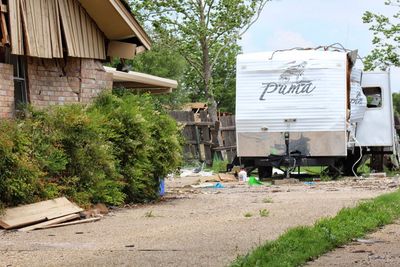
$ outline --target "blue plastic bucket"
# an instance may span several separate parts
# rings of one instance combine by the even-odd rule
[[[160,178],[159,181],[159,194],[160,196],[164,196],[165,194],[165,182],[164,178]]]

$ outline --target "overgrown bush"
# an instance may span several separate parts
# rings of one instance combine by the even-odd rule
[[[27,132],[21,131],[21,125],[14,121],[0,121],[0,206],[18,205],[19,204],[33,202],[39,198],[41,191],[41,180],[42,174],[34,158],[30,149],[31,145],[31,140]]]
[[[108,138],[114,145],[115,156],[119,161],[120,172],[126,183],[125,192],[127,195],[127,201],[132,202],[140,202],[153,200],[158,197],[158,193],[159,179],[166,176],[170,172],[175,170],[179,165],[181,161],[181,145],[179,139],[179,133],[177,125],[173,119],[157,110],[153,102],[149,96],[140,96],[129,94],[124,94],[119,97],[109,94],[104,94],[97,99],[90,111],[91,116],[104,116],[104,124],[108,129]]]
[[[181,146],[179,130],[174,120],[160,110],[148,96],[124,95],[120,97],[105,93],[97,99],[94,104],[88,107],[73,105],[52,108],[42,111],[31,109],[27,110],[25,118],[17,121],[0,121],[0,206],[10,206],[65,195],[81,205],[100,202],[108,204],[117,205],[127,202],[146,202],[156,199],[158,195],[159,179],[176,169],[181,161]]]

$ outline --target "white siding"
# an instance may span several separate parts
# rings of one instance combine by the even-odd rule
[[[237,61],[236,123],[238,133],[264,132],[266,127],[268,132],[291,132],[346,131],[346,67],[347,60],[346,53],[319,51],[286,51],[274,53],[271,60],[272,53],[263,53],[239,55]],[[300,88],[308,88],[309,92],[296,94],[294,89],[287,94],[279,94],[278,89],[272,93],[265,93],[261,101],[260,99],[268,83],[274,83],[290,88],[290,86],[301,84]],[[275,84],[270,84],[266,92],[272,92],[275,87]],[[297,119],[288,125],[284,119]]]

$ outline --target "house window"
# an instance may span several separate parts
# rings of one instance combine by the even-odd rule
[[[364,87],[363,90],[364,95],[367,97],[367,107],[370,108],[378,108],[382,107],[382,89],[379,87]]]
[[[25,58],[21,56],[13,55],[11,53],[11,49],[8,47],[2,47],[0,50],[0,62],[8,64],[13,65],[14,95],[15,104],[16,110],[19,110],[22,106],[28,102],[28,97],[26,83],[26,69]]]
[[[28,102],[27,90],[26,85],[26,67],[25,60],[23,57],[19,56],[11,55],[10,60],[10,64],[12,64],[14,68],[14,90],[15,106],[17,110],[21,108],[20,107]]]

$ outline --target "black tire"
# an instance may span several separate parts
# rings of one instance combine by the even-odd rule
[[[261,179],[270,178],[272,177],[273,167],[271,166],[259,166],[258,169],[258,173],[260,181]]]

